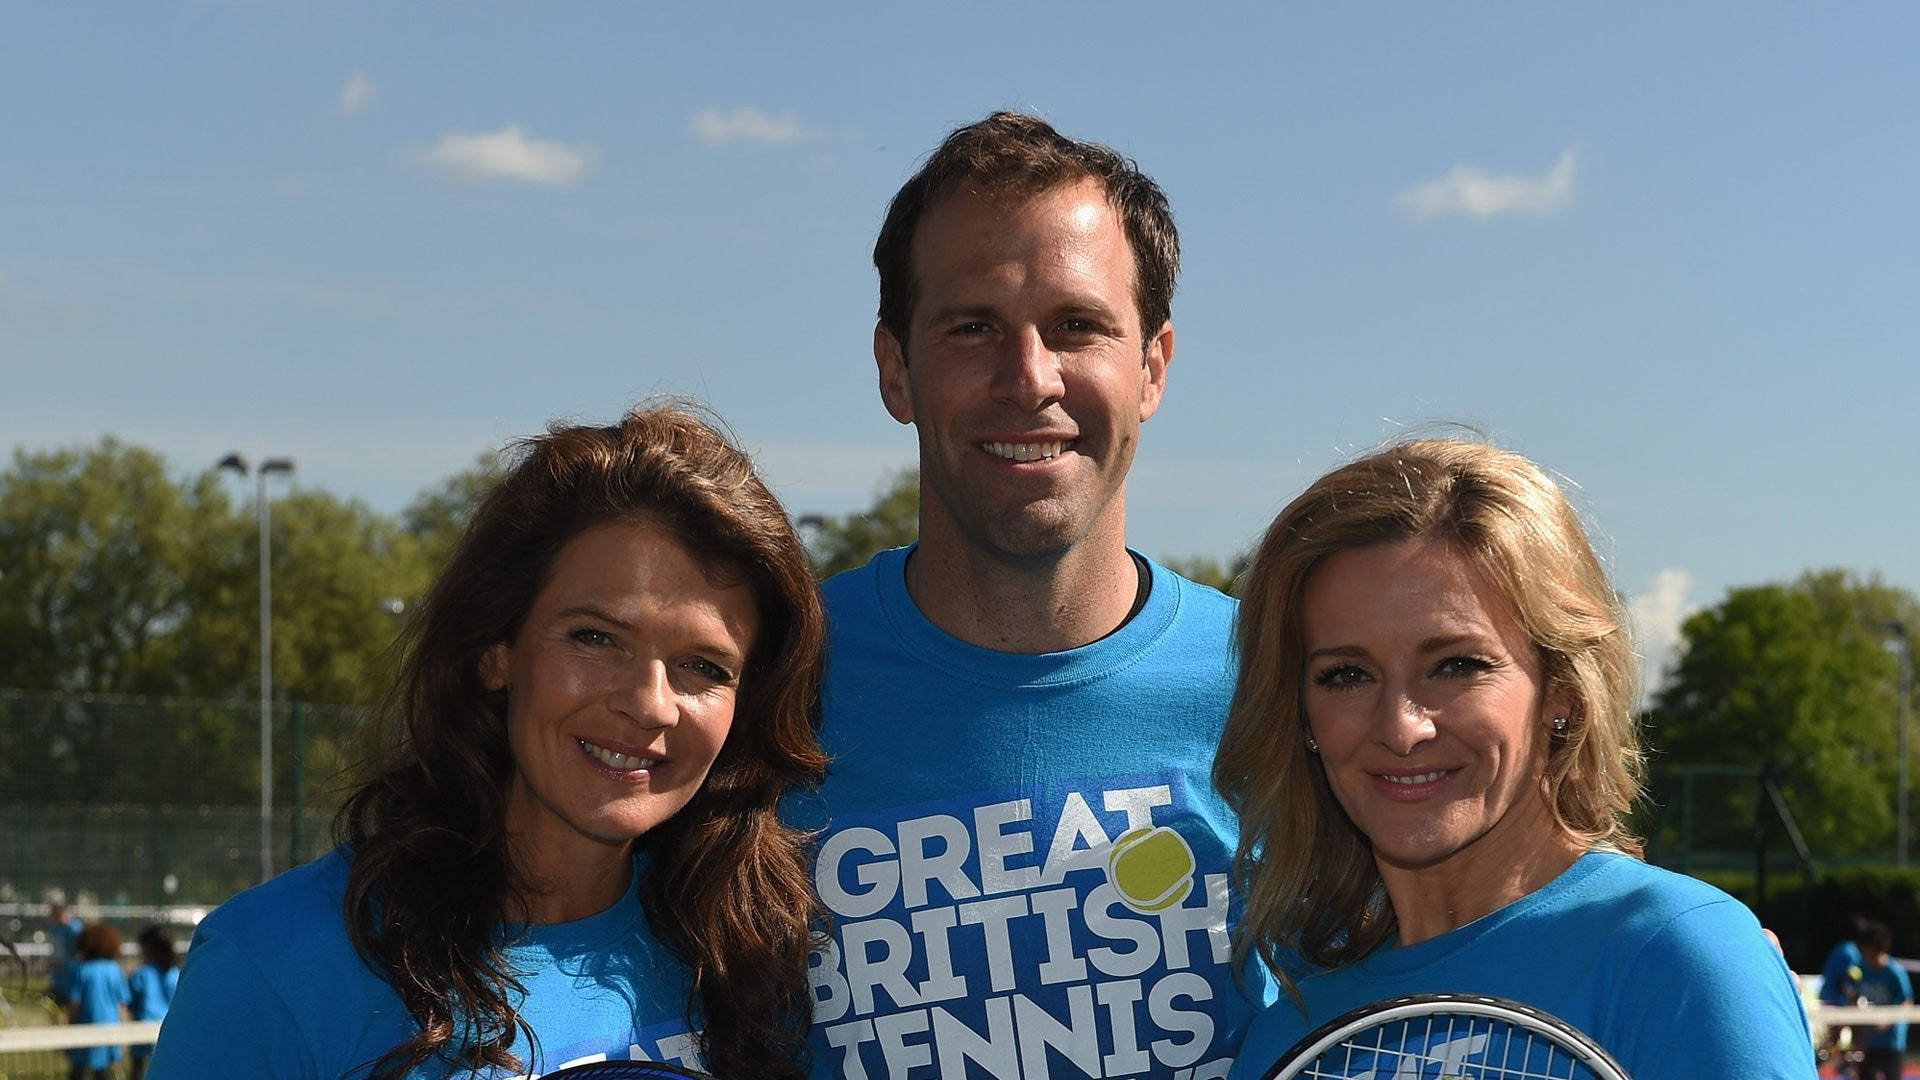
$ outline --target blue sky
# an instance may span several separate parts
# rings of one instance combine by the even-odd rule
[[[0,4],[0,444],[45,449],[113,435],[161,450],[183,475],[230,451],[297,458],[298,481],[391,510],[486,449],[559,417],[604,420],[653,392],[696,394],[726,415],[795,513],[854,510],[913,455],[912,437],[880,408],[869,349],[876,288],[868,255],[886,200],[949,128],[1006,106],[1132,154],[1170,192],[1186,243],[1168,400],[1148,427],[1130,491],[1133,543],[1153,555],[1231,557],[1314,475],[1407,429],[1466,422],[1566,476],[1657,657],[1679,614],[1739,586],[1835,565],[1920,590],[1915,432],[1920,419],[1919,7],[1908,4],[1270,4],[1235,6],[1120,3],[431,5],[160,3]]]

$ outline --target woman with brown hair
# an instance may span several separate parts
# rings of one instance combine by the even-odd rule
[[[1646,865],[1625,816],[1640,792],[1642,753],[1634,716],[1635,664],[1623,611],[1575,513],[1555,483],[1530,460],[1483,444],[1420,439],[1389,448],[1325,475],[1278,515],[1248,568],[1238,630],[1239,679],[1214,771],[1217,785],[1242,822],[1237,871],[1247,901],[1238,954],[1260,953],[1289,993],[1253,1022],[1231,1075],[1258,1079],[1307,1031],[1367,1003],[1427,991],[1506,997],[1558,1016],[1610,1051],[1637,1080],[1686,1077],[1811,1078],[1814,1058],[1793,978],[1747,908],[1709,885]],[[1374,1056],[1362,1075],[1431,1075],[1427,1067],[1458,1075],[1498,1075],[1502,1043],[1476,1035],[1451,1046],[1424,1045],[1394,1066]]]
[[[783,793],[818,781],[825,763],[815,740],[823,621],[805,554],[783,511],[740,452],[711,425],[680,407],[640,408],[609,428],[559,426],[525,444],[517,463],[479,507],[463,541],[406,630],[402,674],[378,716],[387,741],[376,766],[339,813],[337,851],[235,898],[199,926],[153,1062],[152,1080],[221,1077],[401,1078],[538,1076],[584,1060],[653,1060],[705,1068],[722,1077],[799,1077],[808,1002],[806,959],[815,913],[801,837],[775,817]]]

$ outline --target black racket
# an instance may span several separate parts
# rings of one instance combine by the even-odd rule
[[[716,1080],[708,1074],[679,1066],[657,1062],[623,1061],[605,1061],[578,1065],[542,1075],[541,1080]]]
[[[1265,1075],[1264,1080],[1625,1080],[1632,1080],[1617,1062],[1586,1035],[1549,1013],[1506,999],[1461,993],[1424,993],[1375,1001],[1338,1017],[1297,1041]]]

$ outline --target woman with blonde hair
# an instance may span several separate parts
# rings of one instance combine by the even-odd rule
[[[1637,1080],[1673,1077],[1805,1078],[1814,1075],[1808,1029],[1790,973],[1747,908],[1708,885],[1645,864],[1625,817],[1640,793],[1642,752],[1632,711],[1636,669],[1622,608],[1569,502],[1543,470],[1521,456],[1479,443],[1434,439],[1405,442],[1332,471],[1293,501],[1270,527],[1247,572],[1238,632],[1239,677],[1214,779],[1242,823],[1236,868],[1247,903],[1236,948],[1261,955],[1288,992],[1253,1023],[1233,1076],[1260,1078],[1302,1034],[1376,999],[1450,990],[1513,999],[1558,1016],[1609,1050]]]
[[[338,817],[339,848],[229,901],[199,925],[154,1056],[150,1080],[519,1077],[605,1059],[692,1065],[726,1078],[800,1078],[808,1012],[807,955],[816,913],[801,835],[778,820],[777,803],[788,790],[817,783],[825,765],[815,737],[824,620],[805,554],[783,510],[739,449],[700,415],[672,406],[636,409],[611,427],[558,426],[524,444],[517,462],[479,506],[464,538],[407,629],[402,673],[379,716],[385,747]]]

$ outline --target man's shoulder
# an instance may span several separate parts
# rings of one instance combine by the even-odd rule
[[[821,597],[830,617],[839,611],[844,611],[858,605],[870,605],[878,602],[878,591],[882,577],[890,568],[897,574],[907,548],[884,550],[875,554],[865,564],[836,573],[820,584]]]
[[[1161,565],[1150,562],[1153,573],[1153,591],[1141,616],[1148,622],[1154,650],[1187,655],[1197,654],[1214,658],[1224,665],[1230,657],[1239,600],[1211,586],[1192,581]]]
[[[1236,614],[1239,602],[1237,598],[1211,585],[1195,581],[1148,558],[1156,585],[1163,581],[1170,581],[1177,591],[1182,608],[1190,610],[1198,617],[1211,619],[1223,623],[1230,623]]]

